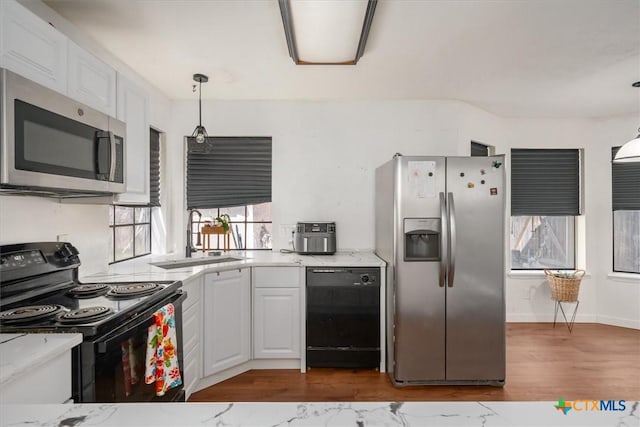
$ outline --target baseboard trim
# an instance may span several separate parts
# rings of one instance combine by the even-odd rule
[[[512,313],[506,315],[506,322],[521,323],[528,323],[545,322],[543,323],[553,322],[554,317],[552,313],[546,314]],[[591,314],[583,314],[577,313],[575,321],[577,323],[597,323],[598,316]],[[557,322],[563,322],[564,320],[560,312],[558,314]],[[569,319],[573,308],[570,308],[568,313],[565,311]]]
[[[623,327],[640,330],[640,320],[627,319],[609,316],[602,316],[598,315],[597,318],[597,322],[600,323],[615,326]]]

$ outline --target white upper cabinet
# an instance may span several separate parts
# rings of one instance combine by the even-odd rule
[[[95,109],[103,112],[113,117],[116,117],[116,71],[98,58],[80,47],[75,43],[69,40],[68,45],[68,95],[73,98]]]
[[[15,1],[0,0],[1,31],[1,48],[0,65],[44,86],[64,94],[67,93],[67,47],[68,39],[52,26]]]
[[[148,94],[142,89],[118,73],[117,78],[117,119],[126,123],[126,157],[125,176],[127,192],[115,196],[118,203],[149,204],[149,162],[150,146],[149,105]]]

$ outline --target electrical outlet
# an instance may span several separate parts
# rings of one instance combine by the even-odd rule
[[[56,241],[59,242],[64,242],[69,241],[69,234],[58,234],[56,237]]]
[[[284,224],[280,225],[280,231],[282,236],[287,239],[290,239],[292,234],[294,233],[296,227],[295,224]]]
[[[531,298],[531,287],[526,287],[522,289],[522,298],[525,300],[530,300]]]

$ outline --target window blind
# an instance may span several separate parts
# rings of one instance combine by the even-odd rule
[[[475,142],[471,141],[471,143],[470,152],[471,156],[487,156],[489,155],[488,150],[488,146]]]
[[[154,129],[150,129],[150,200],[149,205],[153,207],[160,206],[160,133]]]
[[[640,210],[640,162],[626,162],[622,163],[612,163],[612,200],[613,210]],[[612,161],[617,152],[620,147],[612,147]]]
[[[552,216],[574,216],[580,214],[580,157],[578,149],[511,149],[511,216],[529,215]]]
[[[197,208],[206,209],[247,205],[271,202],[272,152],[272,137],[207,137],[205,143],[199,144],[191,136],[187,140],[187,205],[188,209]]]

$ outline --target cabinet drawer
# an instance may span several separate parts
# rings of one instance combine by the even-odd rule
[[[183,304],[183,312],[186,312],[186,310],[201,301],[202,297],[202,278],[197,278],[196,280],[192,280],[184,282],[183,281],[182,290],[187,293],[187,297]]]
[[[276,287],[300,287],[300,275],[301,269],[298,267],[254,267],[253,272],[253,279],[254,287],[267,287],[271,288]]]
[[[185,353],[188,352],[199,343],[200,329],[200,321],[201,317],[199,311],[199,305],[194,305],[183,311],[183,346]]]

